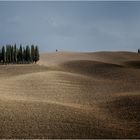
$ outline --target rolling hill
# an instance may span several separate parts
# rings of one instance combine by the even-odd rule
[[[140,138],[140,68],[140,54],[129,52],[85,52],[56,52],[52,53],[42,53],[40,57],[40,61],[36,64],[8,65],[0,65],[0,138],[76,138]]]

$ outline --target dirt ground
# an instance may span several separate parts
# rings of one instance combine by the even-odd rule
[[[140,54],[128,52],[103,52],[87,53],[65,52],[57,52],[53,53],[42,53],[40,57],[40,61],[36,64],[8,65],[0,65],[0,138],[76,138],[140,138],[140,62]]]

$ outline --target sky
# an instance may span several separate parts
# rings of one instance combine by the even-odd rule
[[[101,1],[51,1],[29,1],[0,1],[0,46],[8,44],[12,44],[16,43],[18,46],[19,44],[28,45],[34,44],[38,45],[41,52],[54,51],[57,49],[61,51],[137,51],[140,46],[140,1]]]

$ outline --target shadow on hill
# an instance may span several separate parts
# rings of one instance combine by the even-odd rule
[[[95,61],[83,60],[78,60],[74,61],[70,61],[66,62],[61,65],[64,70],[65,68],[65,70],[70,72],[77,73],[84,75],[100,78],[103,78],[108,79],[113,78],[114,80],[117,79],[121,79],[119,78],[123,77],[124,73],[123,69],[124,67],[122,65],[107,63]]]
[[[119,119],[130,122],[140,122],[140,96],[138,95],[130,95],[132,96],[127,96],[119,97],[114,100],[107,103],[107,107],[112,115],[115,117],[117,117]]]
[[[124,64],[129,67],[140,69],[140,61],[126,61]]]

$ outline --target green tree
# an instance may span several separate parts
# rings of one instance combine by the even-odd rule
[[[20,57],[19,48],[16,49],[17,53],[17,63],[21,62],[20,61]]]
[[[23,46],[23,61],[25,64],[26,58],[26,50]]]
[[[16,45],[15,43],[13,47],[13,45],[7,45],[5,46],[7,47],[3,46],[2,47],[0,50],[0,64],[1,62],[6,63],[30,63],[34,62],[36,63],[39,59],[39,51],[38,46],[31,45],[31,46],[30,48],[27,44],[26,48],[22,47],[21,43],[19,49]]]
[[[19,47],[17,55],[18,61],[19,63],[23,62],[23,58],[22,45],[20,43],[20,49]]]
[[[3,45],[2,50],[2,58],[4,64],[6,61],[6,56],[5,47]]]
[[[15,43],[14,48],[14,63],[17,63],[17,48]]]
[[[0,47],[0,63],[2,60],[2,49]]]
[[[31,58],[32,62],[35,62],[35,50],[34,45],[31,45]]]
[[[39,59],[39,51],[38,46],[35,46],[35,64]]]
[[[9,63],[11,63],[11,55],[12,57],[11,52],[11,45],[9,45]]]
[[[29,62],[27,63],[31,62],[31,55],[29,46],[27,44],[26,49],[26,57],[25,57],[27,62]]]
[[[14,63],[14,49],[12,45],[10,49],[11,53],[11,62]]]
[[[10,45],[6,45],[6,62],[9,63],[10,63],[10,56],[11,58],[10,51]]]

